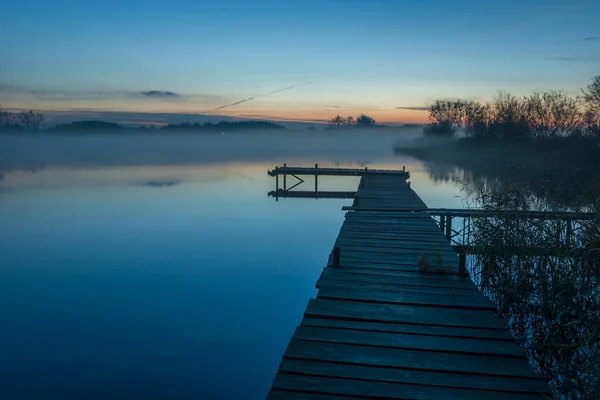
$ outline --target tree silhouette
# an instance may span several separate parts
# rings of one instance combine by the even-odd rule
[[[592,80],[591,84],[587,86],[587,90],[582,90],[586,104],[590,111],[600,113],[600,76],[595,76]]]
[[[355,126],[356,122],[354,118],[355,117],[349,116],[346,120],[346,128],[351,128]]]
[[[35,112],[31,110],[24,112],[26,111],[21,112],[18,117],[22,127],[26,130],[31,131],[37,131],[45,119],[43,114],[39,112]]]
[[[335,116],[337,117],[333,117],[329,122],[330,127],[333,128],[339,129],[340,128],[346,124],[346,118],[339,115],[339,114]]]
[[[359,127],[367,127],[374,126],[376,123],[375,119],[371,117],[364,114],[361,114],[356,120],[356,126]]]

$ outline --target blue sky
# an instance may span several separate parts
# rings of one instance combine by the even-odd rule
[[[4,4],[0,40],[3,57],[0,67],[0,102],[4,107],[61,110],[91,109],[95,110],[169,112],[208,112],[231,116],[250,116],[313,120],[324,119],[339,112],[346,115],[367,112],[381,121],[413,121],[425,119],[425,113],[396,107],[421,107],[436,98],[455,97],[489,100],[501,89],[520,95],[536,89],[563,89],[574,94],[600,72],[600,1],[440,1],[353,0],[257,1],[224,0],[216,1],[148,1],[106,0],[101,2],[24,0]],[[236,105],[212,111],[220,106],[240,102]]]

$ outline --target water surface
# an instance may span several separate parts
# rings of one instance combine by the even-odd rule
[[[350,200],[268,199],[267,192],[274,189],[274,179],[267,176],[267,170],[282,164],[308,166],[318,163],[323,166],[401,168],[406,164],[413,187],[430,207],[461,207],[460,191],[453,182],[435,182],[429,178],[433,166],[424,166],[413,159],[393,155],[392,143],[407,136],[406,132],[341,141],[336,137],[273,137],[266,135],[223,137],[0,138],[0,166],[4,171],[0,187],[0,344],[0,394],[2,399],[120,399],[143,398],[264,399],[291,335],[298,324],[344,219],[341,209]],[[319,178],[322,190],[355,190],[358,178]],[[314,182],[310,179],[297,189],[312,190]]]

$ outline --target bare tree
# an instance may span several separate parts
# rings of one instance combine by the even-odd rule
[[[346,124],[346,118],[341,116],[338,114],[337,116],[332,118],[329,122],[330,127],[339,129],[340,128]]]
[[[566,93],[558,91],[548,91],[541,93],[537,92],[523,99],[523,106],[529,126],[531,139],[540,139],[553,138],[559,136],[568,136],[581,126],[582,120],[580,101],[576,98],[568,96]]]
[[[43,114],[39,112],[35,112],[30,110],[26,112],[21,112],[19,115],[19,119],[22,126],[25,130],[34,131],[38,131],[41,125],[45,119]]]
[[[355,121],[354,117],[350,116],[346,118],[346,128],[351,128],[355,126],[356,125],[356,121]]]
[[[592,83],[587,86],[587,90],[582,89],[584,100],[588,109],[596,113],[600,113],[600,76],[596,76],[592,79]]]

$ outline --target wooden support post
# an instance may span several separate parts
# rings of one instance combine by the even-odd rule
[[[561,221],[557,221],[557,225],[556,240],[556,247],[559,248],[561,247],[561,239],[562,229],[562,225]]]
[[[444,215],[440,215],[440,223],[439,223],[442,234],[443,233],[445,232],[445,226],[446,216]]]
[[[458,273],[459,277],[464,277],[466,274],[466,254],[463,249],[459,254]]]
[[[279,189],[279,179],[278,168],[276,165],[275,169],[276,177],[276,193]]]
[[[405,172],[405,166],[403,164],[403,172]]]
[[[353,204],[351,205],[356,206],[358,205],[358,198],[356,194],[355,195],[353,200]]]
[[[568,249],[570,246],[571,239],[572,233],[572,220],[568,218],[567,223],[566,233],[565,244]]]
[[[333,248],[332,257],[332,267],[337,268],[339,268],[340,264],[340,248],[336,246]]]
[[[318,192],[318,176],[319,175],[315,174],[315,194],[319,193]],[[318,163],[315,164],[315,169],[318,169]]]
[[[409,190],[411,186],[411,182],[407,182],[408,186]]]
[[[363,188],[364,186],[364,177],[361,177],[359,186],[361,187],[359,188]]]
[[[448,215],[447,217],[446,224],[446,230],[445,234],[448,241],[451,242],[452,236],[452,216]]]
[[[283,175],[283,190],[286,191],[287,191],[287,178],[286,180],[287,175],[285,172]],[[287,166],[287,165],[285,162],[283,166],[285,169]]]

